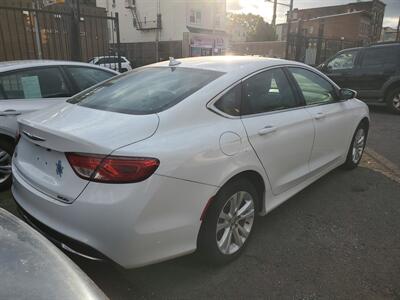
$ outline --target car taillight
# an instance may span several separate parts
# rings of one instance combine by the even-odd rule
[[[143,181],[151,176],[156,170],[160,164],[159,160],[154,158],[134,157],[108,156],[79,154],[75,153],[66,153],[66,156],[75,173],[80,177],[86,180],[105,183],[131,183]]]

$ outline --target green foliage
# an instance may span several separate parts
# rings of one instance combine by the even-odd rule
[[[245,13],[239,14],[229,13],[227,17],[229,21],[233,24],[240,25],[246,28],[247,34],[247,41],[251,42],[260,41],[271,41],[277,39],[275,29],[260,16],[249,13],[250,14],[243,14]]]

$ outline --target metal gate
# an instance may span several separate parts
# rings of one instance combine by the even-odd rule
[[[88,14],[82,9],[79,14],[69,7],[62,7],[43,9],[37,9],[30,7],[22,7],[0,6],[0,61],[28,59],[53,59],[64,60],[87,61],[91,58],[97,56],[120,56],[119,22],[118,14],[107,16],[106,14],[102,15]]]
[[[363,41],[352,41],[340,39],[329,39],[321,37],[309,37],[305,35],[299,34],[291,34],[288,41],[288,58],[294,60],[303,62],[310,65],[317,65],[323,62],[335,54],[339,51],[344,49],[363,46]]]

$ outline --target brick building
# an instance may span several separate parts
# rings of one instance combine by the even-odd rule
[[[371,38],[369,29],[371,25],[370,21],[370,17],[368,13],[364,11],[355,11],[341,14],[324,16],[319,17],[300,22],[299,26],[307,36],[316,37],[320,35],[327,39],[342,39],[352,41],[363,41],[368,42],[376,39]]]
[[[374,42],[378,41],[380,38],[385,9],[385,4],[379,0],[373,0],[373,1],[349,3],[344,5],[329,6],[306,9],[294,9],[292,15],[292,24],[291,33],[304,33],[308,36],[321,36],[325,38],[338,39],[343,39],[353,41],[361,41],[365,43]]]

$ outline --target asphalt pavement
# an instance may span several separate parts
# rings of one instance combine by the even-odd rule
[[[371,113],[372,119],[367,152],[360,167],[352,171],[335,170],[310,186],[260,220],[248,247],[240,258],[227,266],[217,268],[205,265],[195,254],[139,269],[123,270],[110,263],[93,262],[70,256],[98,285],[112,299],[169,298],[189,299],[220,298],[239,299],[243,298],[284,299],[400,299],[400,172],[400,116],[393,115],[380,108],[372,108]],[[15,207],[8,192],[0,195],[2,207],[15,213]]]

